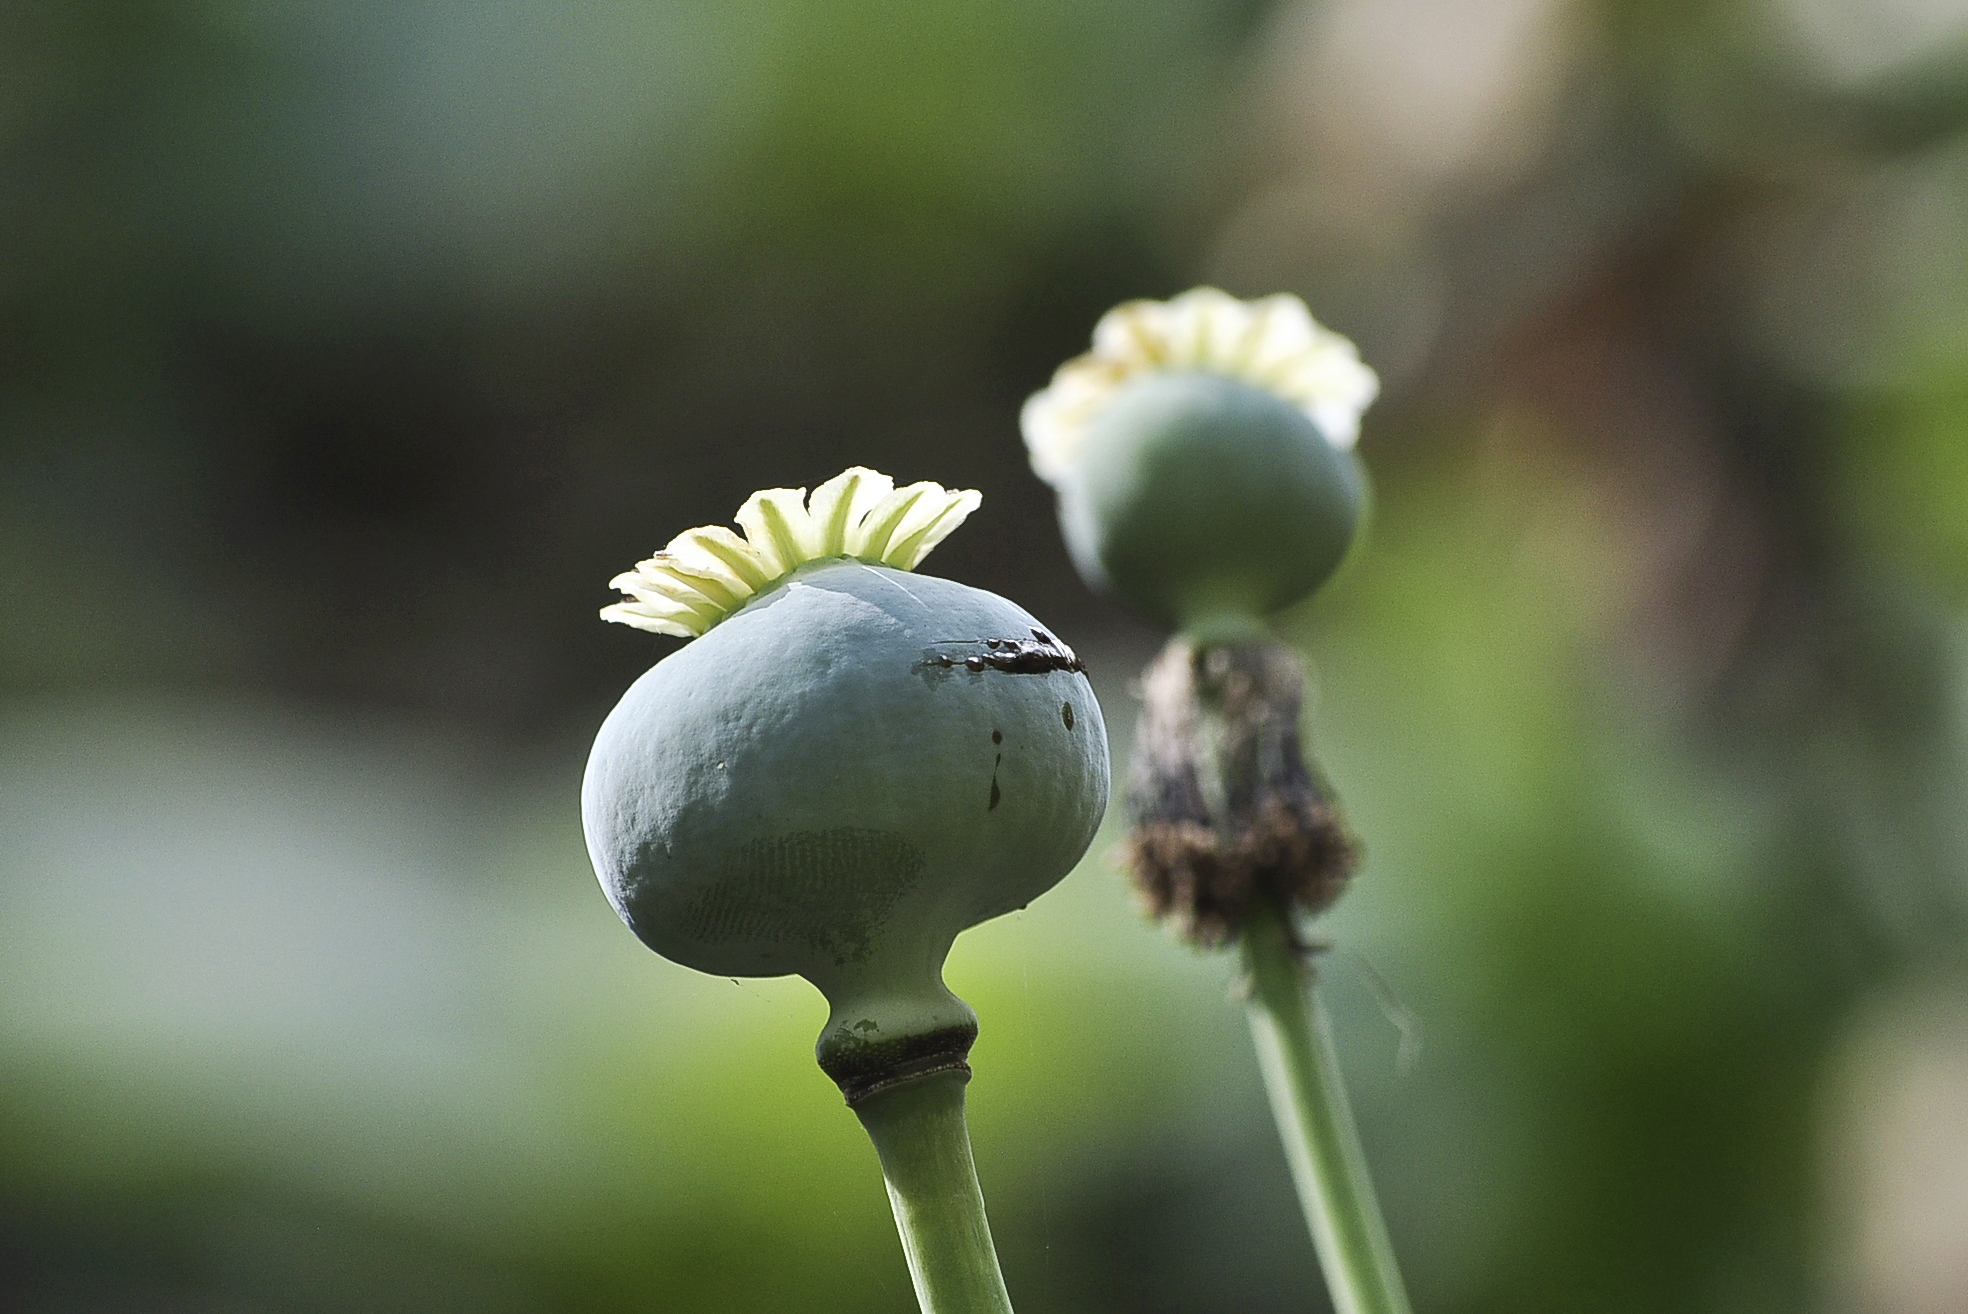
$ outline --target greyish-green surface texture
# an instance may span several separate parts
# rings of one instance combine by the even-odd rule
[[[1009,670],[1001,655],[1055,644],[1048,630],[1024,610],[995,595],[949,581],[849,560],[807,566],[641,676],[601,727],[587,768],[582,809],[594,866],[617,912],[654,951],[698,970],[726,976],[804,975],[834,1006],[824,1043],[867,1044],[975,1020],[940,984],[941,963],[960,930],[1022,906],[1057,883],[1085,851],[1106,808],[1110,777],[1104,723],[1086,676],[1054,660]]]

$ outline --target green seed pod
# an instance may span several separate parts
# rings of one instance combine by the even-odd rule
[[[600,728],[584,779],[583,816],[591,857],[611,904],[648,947],[679,963],[722,976],[802,975],[824,991],[833,1009],[820,1045],[823,1066],[848,1090],[895,1077],[912,1062],[960,1062],[976,1019],[941,983],[941,966],[957,933],[1026,904],[1062,878],[1086,851],[1110,792],[1104,721],[1078,660],[1026,611],[986,591],[896,568],[929,550],[921,541],[897,554],[853,538],[888,483],[871,472],[848,472],[873,482],[841,512],[841,555],[758,563],[765,580],[734,608],[695,607],[704,635],[657,663],[634,684]],[[828,484],[802,509],[796,495],[767,498],[762,524],[778,518],[798,558],[803,533],[823,536]],[[679,569],[674,556],[617,581],[675,603],[650,581]],[[888,543],[906,543],[912,522],[905,515]],[[935,488],[918,521],[949,496]]]
[[[1077,464],[1058,484],[1061,526],[1072,557],[1084,577],[1146,615],[1196,634],[1267,616],[1314,592],[1337,569],[1353,540],[1365,500],[1365,485],[1354,457],[1333,447],[1300,409],[1269,393],[1218,375],[1180,373],[1147,376],[1126,385],[1087,429]]]
[[[1246,638],[1262,630],[1264,618],[1312,593],[1335,572],[1355,538],[1368,496],[1364,474],[1351,452],[1359,415],[1378,387],[1347,341],[1319,327],[1296,297],[1241,303],[1211,289],[1200,289],[1168,303],[1130,303],[1110,313],[1096,330],[1094,351],[1063,366],[1050,387],[1028,401],[1022,420],[1036,470],[1055,485],[1066,543],[1083,577],[1147,615],[1204,639]]]

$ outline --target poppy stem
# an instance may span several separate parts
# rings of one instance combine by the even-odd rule
[[[1250,985],[1249,1018],[1261,1066],[1291,1172],[1337,1314],[1409,1314],[1410,1307],[1371,1181],[1338,1066],[1330,1025],[1315,992],[1313,975],[1283,913],[1270,907],[1251,910],[1241,942]]]
[[[881,1162],[898,1229],[922,1314],[1013,1314],[985,1213],[964,1115],[964,1096],[969,1070],[960,1068],[933,1072],[866,1094],[853,1107],[874,1143]]]

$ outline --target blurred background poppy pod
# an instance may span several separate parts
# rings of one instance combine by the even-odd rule
[[[1378,393],[1379,381],[1347,339],[1317,323],[1302,300],[1286,293],[1245,302],[1205,286],[1163,302],[1131,301],[1111,309],[1095,326],[1091,351],[1060,365],[1048,387],[1028,399],[1020,420],[1034,471],[1055,486],[1066,544],[1083,577],[1149,617],[1201,638],[1247,638],[1263,632],[1263,619],[1318,589],[1342,562],[1358,528],[1366,496],[1364,475],[1351,456],[1362,412]]]
[[[1200,372],[1148,376],[1127,385],[1087,429],[1076,465],[1059,479],[1060,520],[1069,550],[1082,575],[1151,618],[1198,635],[1259,620],[1312,593],[1335,572],[1356,535],[1367,497],[1364,475],[1352,454],[1338,450],[1303,411],[1268,392],[1230,378]]]

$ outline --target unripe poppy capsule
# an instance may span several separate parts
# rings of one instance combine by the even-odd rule
[[[1134,302],[1112,310],[1096,328],[1093,351],[1062,366],[1050,386],[1029,400],[1021,418],[1035,469],[1057,488],[1063,534],[1082,577],[1153,618],[1205,640],[1240,639],[1261,633],[1265,618],[1312,593],[1338,569],[1356,535],[1368,497],[1364,475],[1351,452],[1361,412],[1379,386],[1347,340],[1318,326],[1295,296],[1242,303],[1212,289],[1199,289],[1167,303]]]
[[[974,1016],[941,985],[940,970],[954,937],[966,927],[1025,905],[1065,876],[1086,850],[1107,804],[1109,781],[1104,721],[1077,657],[1026,611],[989,592],[901,569],[870,553],[758,565],[758,575],[790,563],[640,677],[602,724],[582,788],[584,825],[594,866],[614,909],[649,947],[683,965],[726,976],[802,975],[821,989],[834,1009],[821,1044],[824,1066],[851,1091],[936,1034],[974,1033]],[[813,528],[795,499],[772,512],[796,546]],[[875,481],[863,501],[893,501],[879,475],[849,471]]]
[[[1214,374],[1180,373],[1147,377],[1129,384],[1087,429],[1078,463],[1059,483],[1060,519],[1069,550],[1080,572],[1146,615],[1194,633],[1240,618],[1261,619],[1312,593],[1335,572],[1353,540],[1365,502],[1365,485],[1352,455],[1335,449],[1305,413],[1269,393]]]

